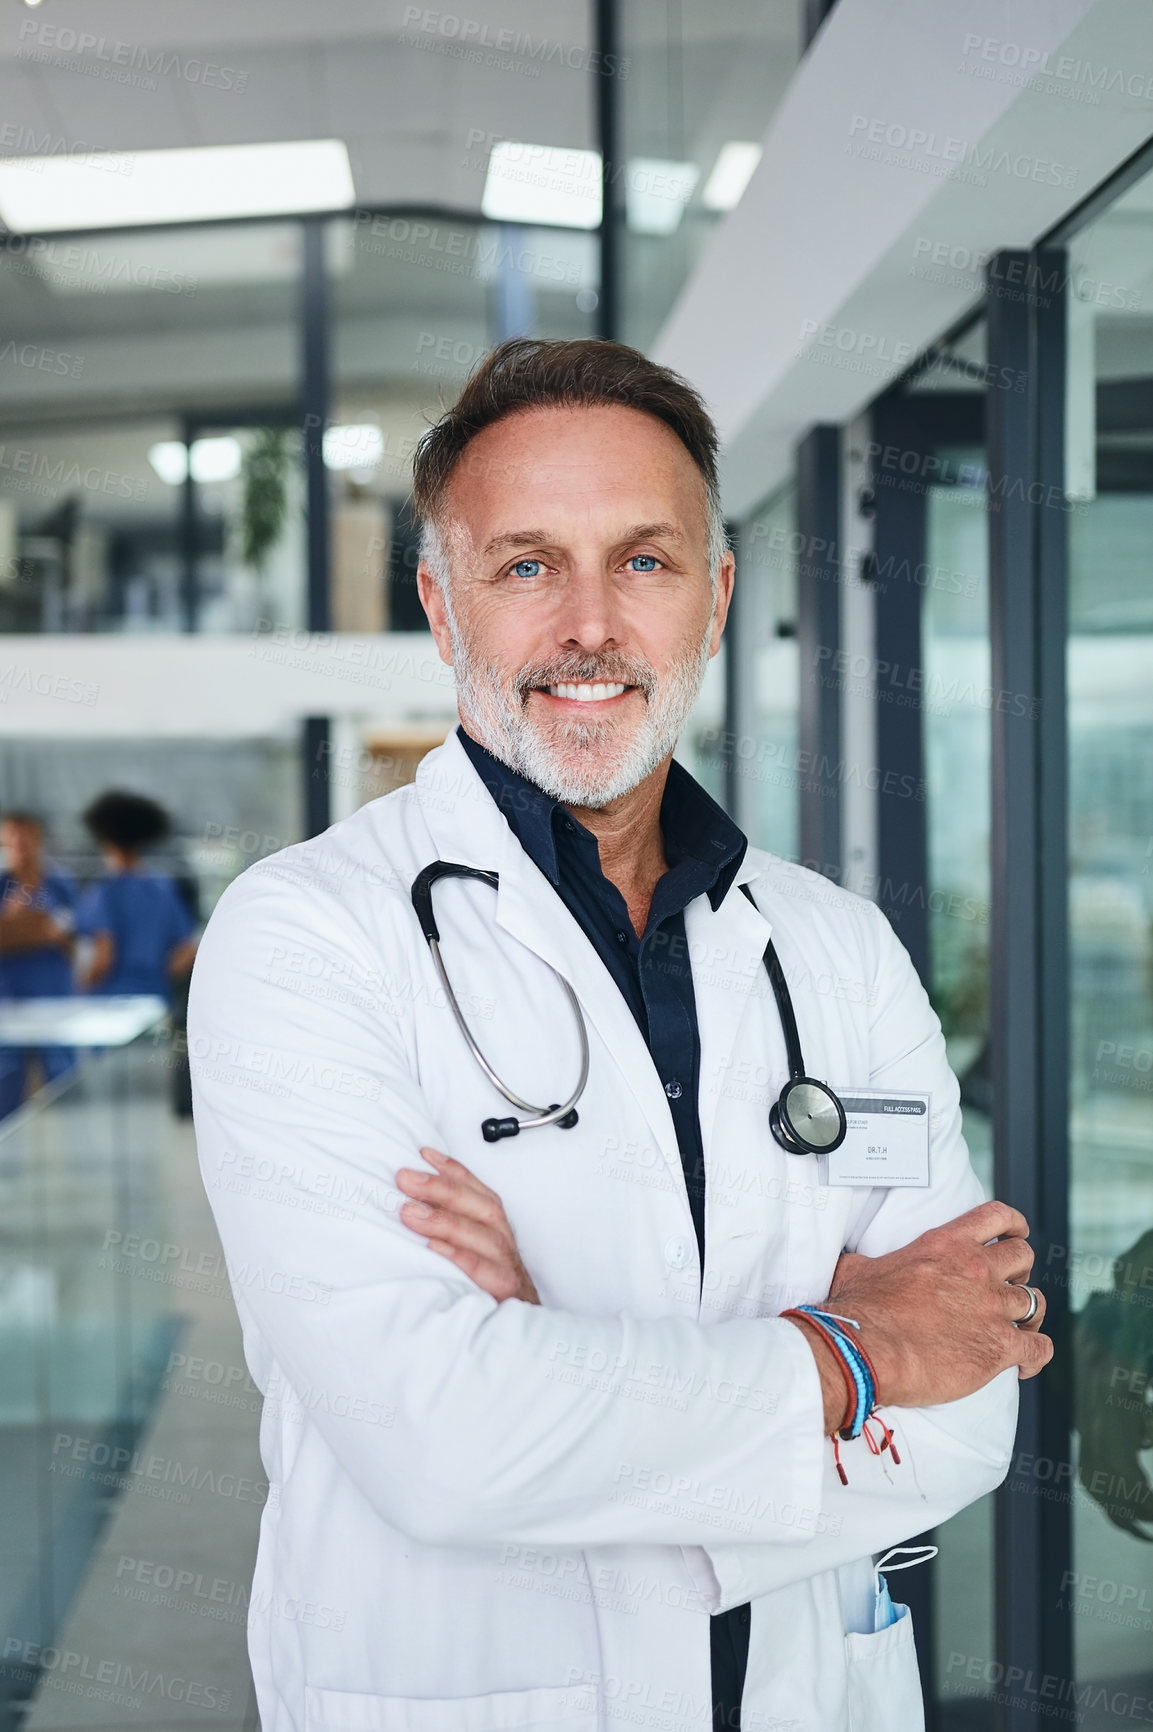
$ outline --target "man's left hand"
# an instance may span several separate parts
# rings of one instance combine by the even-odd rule
[[[436,1171],[431,1175],[407,1168],[397,1169],[396,1184],[410,1200],[401,1206],[400,1219],[406,1226],[428,1239],[429,1247],[449,1259],[497,1302],[513,1297],[534,1305],[540,1303],[534,1284],[522,1262],[500,1198],[461,1163],[429,1147],[421,1147],[420,1154]]]

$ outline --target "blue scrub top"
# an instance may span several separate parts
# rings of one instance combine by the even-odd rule
[[[0,998],[57,997],[71,995],[74,989],[71,958],[65,950],[54,943],[16,952],[0,953]],[[46,912],[75,912],[77,895],[75,884],[69,875],[56,871],[45,872],[37,889],[30,893],[24,892],[12,874],[0,871],[0,905],[11,896],[18,906],[29,907]]]
[[[191,936],[196,924],[172,880],[165,876],[125,871],[89,887],[81,899],[77,919],[77,931],[89,937],[107,933],[114,945],[112,970],[94,990],[99,995],[152,994],[167,998],[172,987],[166,964],[173,948]]]

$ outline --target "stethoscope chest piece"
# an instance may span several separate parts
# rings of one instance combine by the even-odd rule
[[[779,1146],[794,1155],[828,1154],[840,1147],[847,1133],[846,1117],[841,1101],[830,1087],[806,1074],[795,1013],[781,961],[771,938],[764,953],[764,961],[779,1012],[786,1048],[789,1078],[769,1113],[770,1130]],[[741,889],[754,907],[756,902],[746,884]]]
[[[827,1154],[838,1148],[845,1139],[847,1126],[844,1109],[836,1094],[823,1083],[804,1076],[789,1079],[769,1114],[770,1129],[778,1144],[792,1154]]]

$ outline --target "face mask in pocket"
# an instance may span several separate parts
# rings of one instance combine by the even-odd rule
[[[894,1607],[883,1571],[905,1569],[927,1562],[937,1555],[939,1549],[934,1546],[911,1547],[902,1546],[892,1548],[880,1557],[874,1567],[875,1589],[874,1612],[874,1634],[894,1624],[906,1609]]]

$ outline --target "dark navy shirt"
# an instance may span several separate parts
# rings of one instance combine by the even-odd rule
[[[743,833],[685,769],[671,762],[659,816],[668,869],[656,884],[643,936],[637,939],[621,892],[602,872],[596,838],[560,803],[490,754],[460,728],[462,746],[524,850],[550,882],[587,935],[626,1000],[648,1046],[670,1104],[703,1273],[705,1258],[705,1176],[698,1102],[700,1044],[694,989],[685,931],[684,910],[698,896],[707,895],[715,911],[730,888],[748,847]],[[739,1732],[741,1696],[748,1655],[749,1609],[746,1604],[711,1620],[714,1726],[724,1732]]]

